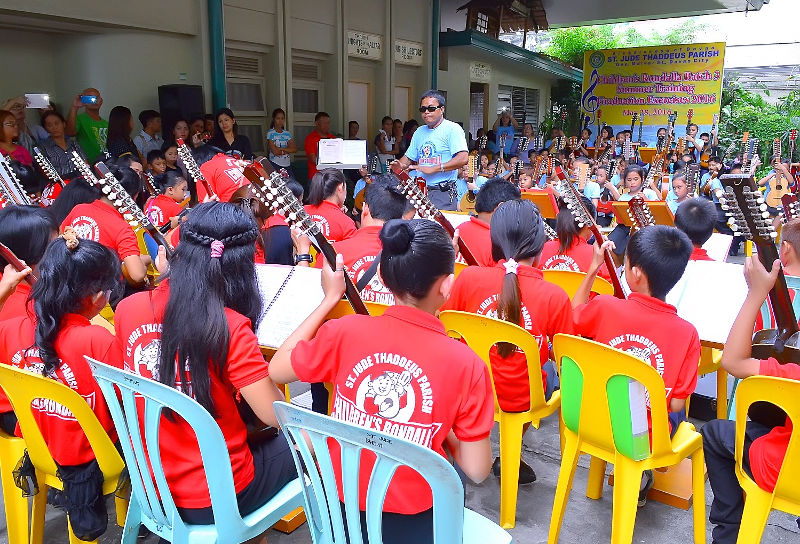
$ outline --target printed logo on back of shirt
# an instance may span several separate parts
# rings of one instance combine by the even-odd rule
[[[607,343],[612,347],[621,350],[639,359],[648,364],[657,370],[659,374],[663,377],[665,368],[663,352],[655,342],[645,336],[638,334],[624,333],[612,339]],[[646,404],[649,409],[650,403],[649,391],[646,391]],[[672,388],[667,388],[666,392],[668,396]]]
[[[164,216],[163,212],[160,207],[156,206],[151,206],[147,213],[148,219],[155,225],[159,226],[163,224],[164,220]]]
[[[71,225],[79,238],[91,240],[96,242],[100,242],[100,233],[99,226],[95,220],[95,219],[89,216],[81,215],[72,220]]]
[[[316,214],[311,215],[312,220],[318,224],[322,233],[327,239],[330,235],[330,225],[328,221],[324,216]]]
[[[364,301],[390,305],[395,303],[394,294],[383,284],[379,276],[376,272],[360,293],[361,297]],[[365,256],[358,260],[348,269],[348,273],[355,283],[358,283],[374,261],[375,256]]]
[[[561,270],[581,272],[580,268],[575,260],[570,256],[562,254],[556,254],[548,259],[541,268],[545,270]]]

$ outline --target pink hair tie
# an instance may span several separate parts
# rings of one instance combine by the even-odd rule
[[[214,240],[211,244],[211,258],[221,258],[224,250],[224,243],[218,240]]]

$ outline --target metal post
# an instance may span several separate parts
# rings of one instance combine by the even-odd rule
[[[438,74],[439,52],[439,45],[440,17],[440,0],[433,0],[432,5],[432,22],[431,57],[431,89],[438,89]]]
[[[210,45],[211,88],[212,96],[212,103],[214,111],[227,106],[225,60],[225,39],[223,19],[223,0],[208,0],[207,4],[208,8],[209,39]]]

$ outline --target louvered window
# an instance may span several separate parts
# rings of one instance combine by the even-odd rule
[[[265,136],[268,123],[268,106],[265,99],[263,68],[263,55],[257,52],[229,50],[226,55],[226,75],[227,101],[236,116],[238,132],[248,137],[255,154],[263,153],[265,149]]]
[[[539,108],[540,90],[527,88],[500,85],[498,88],[498,103],[499,101],[498,115],[502,106],[509,107],[512,115],[519,125],[519,129],[516,135],[521,135],[523,123],[533,123],[535,127],[539,116]]]

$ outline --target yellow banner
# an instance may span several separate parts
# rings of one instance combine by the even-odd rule
[[[633,115],[643,116],[642,141],[654,146],[658,128],[667,126],[669,113],[677,112],[675,135],[679,137],[684,134],[690,117],[692,123],[699,125],[699,133],[710,132],[714,116],[720,109],[725,43],[715,43],[672,45],[589,51],[585,52],[581,106],[590,123],[594,139],[597,135],[597,125],[610,124],[616,132],[630,128]],[[633,140],[638,142],[639,120],[633,132]]]

